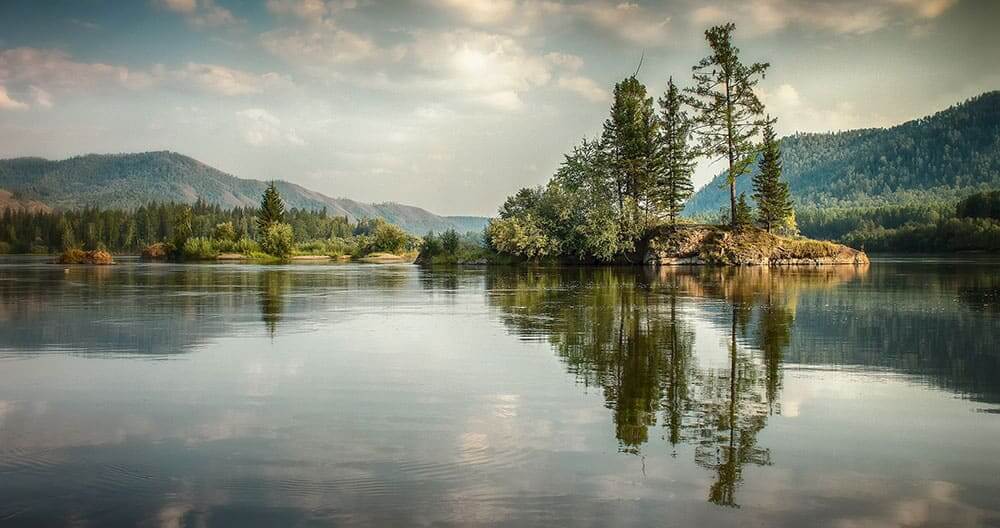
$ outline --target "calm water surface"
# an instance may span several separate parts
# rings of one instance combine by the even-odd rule
[[[0,525],[291,526],[295,525],[822,526],[1000,526],[1000,261],[883,259],[866,268],[843,267],[800,270],[471,269],[430,271],[411,266],[319,265],[283,266],[142,264],[134,261],[108,268],[54,266],[38,259],[0,259]]]

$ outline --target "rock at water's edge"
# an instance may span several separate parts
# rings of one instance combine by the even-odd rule
[[[778,236],[752,227],[733,231],[726,227],[712,226],[679,226],[676,230],[668,228],[655,237],[651,243],[645,262],[658,265],[728,265],[751,266],[849,265],[864,265],[870,263],[867,255],[862,251],[831,242]]]

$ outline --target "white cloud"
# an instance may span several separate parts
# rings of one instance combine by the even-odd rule
[[[558,66],[570,71],[577,71],[582,67],[584,62],[582,58],[576,55],[557,52],[552,52],[545,55],[545,58],[554,65]]]
[[[233,24],[238,21],[231,11],[215,4],[214,0],[155,0],[156,4],[162,8],[183,15],[189,24],[196,27],[210,28]]]
[[[169,10],[180,13],[193,13],[196,9],[197,5],[196,0],[160,0],[160,5]]]
[[[28,108],[28,105],[22,102],[16,100],[10,97],[5,86],[0,85],[0,110],[24,110]]]
[[[607,91],[590,78],[580,76],[573,75],[569,76],[563,76],[558,79],[557,84],[560,88],[568,90],[577,94],[592,102],[605,102],[610,100],[610,96]]]
[[[299,64],[314,70],[327,70],[333,65],[354,63],[394,55],[393,51],[380,49],[370,37],[339,28],[332,20],[327,20],[303,29],[278,29],[264,33],[261,37],[262,46],[273,54],[291,63]]]
[[[301,146],[307,144],[294,129],[283,126],[280,119],[263,108],[249,108],[236,113],[241,125],[242,136],[245,142],[255,147],[286,146]]]
[[[521,103],[521,94],[535,87],[545,85],[551,78],[549,62],[543,57],[529,53],[515,39],[505,36],[468,30],[459,30],[450,32],[417,34],[410,49],[415,65],[419,67],[417,83],[424,87],[469,94],[493,107],[508,110],[519,108]]]
[[[32,85],[30,88],[35,104],[44,108],[51,108],[53,105],[52,97],[50,93],[42,88]]]
[[[635,3],[627,2],[617,2],[593,1],[588,3],[573,6],[571,11],[598,28],[614,35],[622,40],[646,46],[659,46],[669,42],[669,26],[672,18],[670,14],[656,7],[645,7]]]
[[[894,23],[911,24],[938,17],[955,4],[957,0],[751,0],[753,1],[725,2],[699,6],[690,12],[690,22],[697,27],[734,20],[746,20],[745,28],[748,34],[755,35],[764,34],[794,26],[799,26],[842,34],[866,34],[882,29]]]
[[[133,71],[126,67],[99,63],[85,63],[75,61],[64,51],[30,48],[15,48],[0,51],[0,78],[9,83],[37,86],[46,90],[56,89],[72,92],[102,84],[109,84],[131,89],[145,88],[153,84],[155,80],[149,72]]]
[[[820,105],[802,96],[794,86],[785,83],[772,90],[759,90],[758,94],[772,117],[778,118],[777,128],[780,135],[796,132],[822,132],[890,125],[891,121],[885,116],[870,112],[860,112],[854,103],[847,101],[833,101],[825,105]]]
[[[434,3],[442,7],[456,12],[469,23],[480,25],[493,25],[507,21],[514,15],[518,8],[517,2],[513,0],[434,0]]]
[[[292,83],[288,78],[272,72],[259,75],[218,65],[193,63],[188,63],[184,68],[174,73],[174,77],[181,82],[188,83],[203,90],[213,93],[226,96],[236,96],[263,93],[266,89],[282,86],[288,86]]]
[[[48,108],[53,106],[55,98],[54,94],[71,97],[104,92],[111,88],[138,90],[162,86],[180,88],[192,88],[208,93],[226,96],[239,96],[286,88],[293,84],[288,77],[272,72],[258,74],[213,64],[189,63],[179,69],[171,70],[162,65],[156,65],[148,70],[139,71],[112,64],[79,62],[63,51],[28,48],[0,50],[0,82],[20,93],[29,93],[37,106]]]

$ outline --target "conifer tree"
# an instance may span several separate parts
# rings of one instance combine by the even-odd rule
[[[634,248],[633,244],[642,236],[648,225],[652,184],[656,165],[656,140],[658,126],[652,97],[648,97],[646,87],[632,75],[616,84],[614,90],[614,99],[609,118],[605,121],[602,137],[602,147],[608,163],[608,176],[615,198],[615,206],[619,224],[619,236],[625,248]]]
[[[260,209],[258,212],[257,225],[260,233],[264,233],[268,227],[283,221],[284,213],[284,203],[279,194],[273,181],[271,181],[262,196]]]
[[[782,165],[779,145],[772,126],[773,121],[768,120],[763,131],[762,154],[759,163],[759,171],[753,176],[753,197],[757,204],[758,211],[757,220],[769,233],[774,227],[784,224],[792,214],[793,210],[787,183],[781,181]]]
[[[751,225],[753,221],[752,209],[747,202],[745,193],[741,193],[737,202],[735,208],[732,212],[732,224],[734,228],[743,228]]]
[[[769,63],[755,63],[745,66],[739,59],[739,49],[732,45],[733,22],[708,29],[705,34],[712,52],[693,67],[694,87],[686,89],[688,104],[695,110],[693,131],[699,139],[701,154],[715,158],[725,158],[728,162],[727,182],[730,192],[731,225],[736,226],[737,199],[735,188],[737,178],[746,172],[756,153],[755,139],[759,134],[763,123],[763,106],[753,89],[765,75]]]
[[[688,145],[691,126],[688,116],[682,109],[683,97],[670,77],[665,95],[659,99],[660,114],[659,157],[659,171],[656,183],[656,189],[659,205],[664,211],[672,226],[676,226],[677,219],[684,207],[685,201],[694,193],[691,178],[694,168],[695,152]]]

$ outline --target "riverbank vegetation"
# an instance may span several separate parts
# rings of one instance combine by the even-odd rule
[[[264,193],[261,208],[236,208],[227,210],[199,201],[192,205],[169,203],[152,203],[133,210],[91,208],[49,212],[6,209],[0,216],[0,253],[22,253],[51,254],[77,250],[92,251],[99,250],[120,254],[143,254],[148,258],[190,259],[195,260],[214,259],[227,254],[260,259],[286,258],[301,255],[340,257],[361,257],[378,252],[400,255],[415,255],[421,240],[380,219],[364,219],[354,222],[343,216],[329,216],[325,210],[313,211],[294,208],[286,211],[276,190],[273,194]]]

